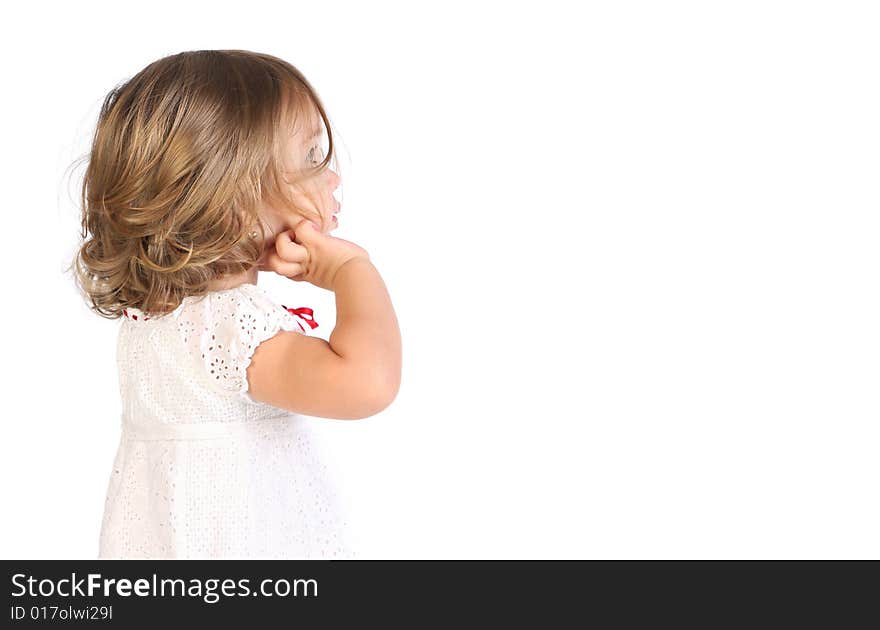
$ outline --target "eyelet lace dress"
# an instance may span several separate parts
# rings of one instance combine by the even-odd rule
[[[317,559],[355,558],[343,507],[309,433],[309,418],[251,399],[245,374],[257,345],[282,330],[306,333],[306,326],[317,327],[309,308],[291,309],[276,303],[257,284],[247,284],[185,299],[171,314],[152,317],[136,309],[127,309],[119,330],[117,357],[122,408],[120,441],[111,470],[99,540],[99,558],[272,558]]]

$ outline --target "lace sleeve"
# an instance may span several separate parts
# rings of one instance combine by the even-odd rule
[[[205,296],[191,306],[179,320],[184,339],[199,368],[204,370],[213,388],[222,395],[237,395],[252,403],[258,402],[249,396],[246,372],[257,346],[282,330],[306,334],[306,326],[295,312],[306,309],[289,309],[272,301],[264,291],[255,285],[245,284],[232,289],[213,292]],[[308,322],[314,328],[316,323]]]

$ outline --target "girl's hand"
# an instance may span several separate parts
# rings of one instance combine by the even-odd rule
[[[369,261],[369,255],[366,250],[352,242],[322,233],[311,221],[304,219],[292,229],[280,232],[275,239],[274,249],[269,249],[258,265],[259,270],[272,271],[297,282],[305,281],[332,292],[337,271],[346,262],[355,258],[363,258]]]

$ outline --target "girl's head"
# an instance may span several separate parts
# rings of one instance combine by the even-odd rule
[[[314,88],[294,66],[271,55],[239,50],[184,51],[155,61],[106,95],[97,123],[82,186],[82,243],[73,262],[77,283],[99,314],[116,319],[129,306],[160,315],[176,308],[185,296],[204,294],[216,280],[250,271],[274,241],[274,235],[306,218],[315,221],[325,232],[332,228],[331,215],[338,208],[333,192],[341,180],[330,164],[336,157],[328,117]]]

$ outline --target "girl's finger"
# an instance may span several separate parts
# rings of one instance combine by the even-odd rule
[[[275,244],[275,249],[278,254],[284,261],[304,263],[308,260],[308,251],[304,246],[297,243],[293,240],[293,232],[290,230],[285,230],[277,236]]]
[[[284,276],[291,278],[300,275],[305,271],[305,267],[302,263],[286,261],[273,251],[268,254],[266,265],[267,269]]]

